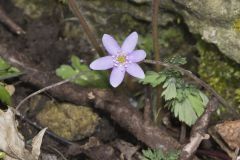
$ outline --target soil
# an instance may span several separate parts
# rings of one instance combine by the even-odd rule
[[[16,52],[20,52],[27,56],[31,57],[32,62],[34,66],[38,66],[39,69],[47,71],[53,71],[62,64],[67,63],[71,54],[74,54],[81,57],[86,54],[92,53],[90,45],[85,40],[81,39],[73,40],[75,39],[65,39],[62,36],[62,27],[61,14],[62,10],[56,10],[55,14],[51,16],[47,15],[43,15],[40,19],[32,19],[23,14],[21,10],[13,6],[10,1],[6,1],[2,0],[0,3],[4,8],[9,16],[26,31],[25,35],[18,36],[10,32],[5,26],[1,25],[0,28],[0,37],[1,35],[0,43],[6,44],[12,50]]]

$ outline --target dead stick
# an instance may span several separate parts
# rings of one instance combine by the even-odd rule
[[[3,9],[1,5],[0,8],[0,22],[7,26],[10,30],[16,34],[21,35],[21,34],[25,34],[25,31],[19,26],[10,18],[8,17],[6,13]]]
[[[80,74],[78,74],[65,80],[60,81],[58,82],[45,87],[29,95],[22,100],[20,102],[16,107],[16,110],[20,111],[19,110],[19,109],[24,102],[25,102],[32,97],[41,93],[50,89],[64,84],[69,82],[73,80],[79,76],[80,76],[81,72]]]

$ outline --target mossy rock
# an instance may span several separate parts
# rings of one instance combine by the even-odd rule
[[[37,119],[41,125],[47,127],[56,134],[62,137],[72,141],[76,140],[80,140],[86,137],[90,136],[94,133],[95,129],[99,123],[100,119],[98,115],[91,110],[92,109],[87,107],[81,106],[77,106],[72,104],[64,103],[55,103],[50,101],[46,103],[46,104],[37,116]]]
[[[236,110],[237,110],[237,106],[240,106],[240,82],[239,84],[240,76],[240,65],[235,62],[222,54],[221,53],[217,48],[216,46],[209,44],[205,43],[204,41],[200,40],[197,45],[197,48],[199,52],[200,56],[200,63],[199,67],[198,72],[200,75],[200,77],[213,87],[218,93],[228,101],[231,105],[236,106]]]

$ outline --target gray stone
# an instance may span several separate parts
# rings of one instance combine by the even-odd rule
[[[240,21],[240,0],[204,0],[198,1],[200,0],[172,0],[174,1],[161,0],[162,4],[161,7],[166,9],[167,8],[179,14],[183,17],[191,32],[196,34],[200,34],[205,41],[215,44],[220,50],[225,55],[239,63],[240,63],[240,33],[239,26],[234,28],[234,23]]]

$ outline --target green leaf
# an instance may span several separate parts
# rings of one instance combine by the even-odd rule
[[[78,75],[73,81],[75,83],[81,86],[85,86],[89,87],[90,86],[94,87],[107,88],[108,86],[107,77],[105,72],[98,71],[98,72],[90,70],[88,66],[84,64],[81,64],[79,58],[75,56],[72,56],[71,58],[71,62],[72,66],[68,65],[62,65],[56,70],[56,74],[60,77],[64,79],[65,79]]]
[[[172,108],[173,107],[174,116],[179,118],[179,120],[185,123],[190,126],[195,123],[198,117],[197,116],[191,105],[191,104],[188,99],[187,99],[182,102],[174,101]]]
[[[200,117],[204,111],[204,106],[200,98],[192,95],[188,95],[188,100],[190,101],[191,105],[198,117]]]
[[[141,160],[178,160],[179,158],[179,152],[175,151],[171,151],[167,153],[163,153],[162,150],[158,149],[152,149],[154,150],[148,149],[146,150],[142,150],[143,156],[142,158],[141,156]]]
[[[153,87],[155,87],[162,83],[166,80],[166,75],[164,74],[158,73],[153,71],[150,71],[146,72],[145,78],[142,80],[139,81],[144,84],[149,84]]]
[[[22,74],[17,68],[13,67],[12,67],[5,61],[1,58],[0,59],[0,80],[2,80],[10,78],[16,77]]]
[[[1,58],[0,59],[0,71],[8,69],[11,67],[8,63]]]
[[[166,80],[167,76],[164,74],[159,74],[159,77],[157,78],[155,83],[159,85],[160,84],[164,82]]]
[[[186,95],[184,93],[184,89],[182,88],[178,88],[177,90],[177,94],[176,99],[177,101],[182,102],[186,97]]]
[[[183,105],[184,106],[182,111],[180,111],[180,112],[184,113],[180,115],[183,117],[180,117],[180,120],[184,122],[188,125],[190,126],[194,124],[196,121],[198,117],[197,116],[191,105],[190,101],[187,99],[183,102],[182,106]]]
[[[206,106],[208,104],[209,100],[208,98],[203,92],[199,91],[199,96],[201,97],[203,105]]]
[[[2,84],[1,86],[0,84],[0,100],[5,104],[10,105],[11,103],[11,97],[9,93]]]
[[[182,106],[180,105],[182,104],[176,101],[174,101],[173,104],[173,106],[171,110],[174,114],[175,117],[179,117],[179,113],[181,112],[181,108]]]
[[[187,62],[185,57],[177,56],[173,56],[171,57],[166,59],[165,62],[170,63],[176,65],[183,65],[187,63]]]
[[[75,55],[71,56],[71,59],[72,67],[77,70],[82,71],[90,71],[90,68],[89,70],[88,66],[85,65],[80,63],[80,59],[76,56]]]
[[[57,75],[64,79],[67,79],[72,77],[78,74],[79,73],[70,66],[66,65],[61,65],[60,68],[57,69],[56,72]]]
[[[159,84],[157,83],[156,82],[157,78],[158,80],[159,74],[157,72],[151,71],[147,71],[144,79],[139,81],[141,82],[139,83],[145,84],[149,84],[153,87],[155,87]]]
[[[162,93],[162,97],[163,95],[166,101],[170,100],[174,98],[176,98],[177,94],[177,91],[174,79],[172,79],[167,81],[166,81],[163,87],[166,88]]]
[[[15,77],[17,77],[23,74],[21,73],[22,72],[16,73],[2,72],[4,73],[0,73],[0,80],[3,80]]]

